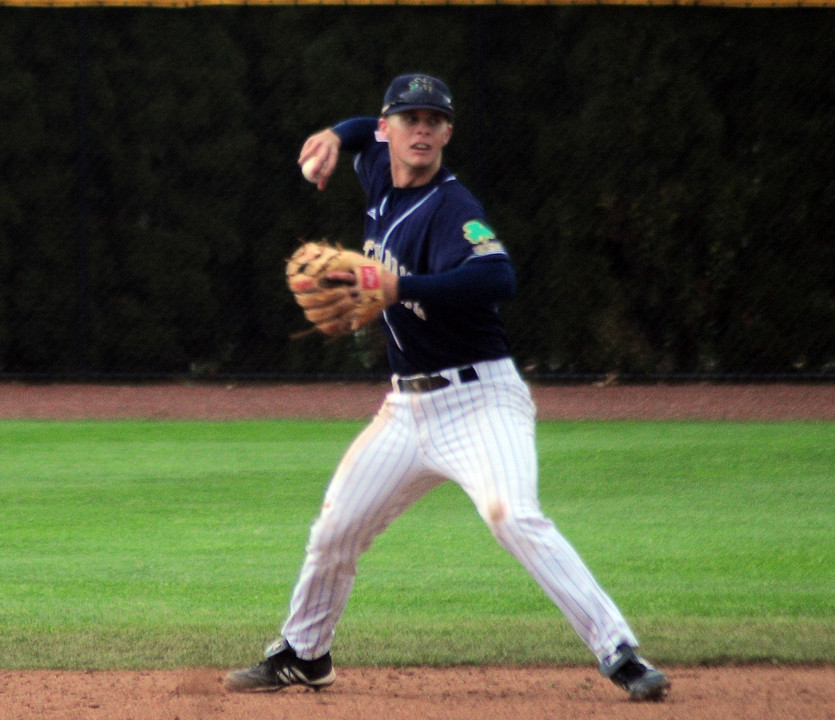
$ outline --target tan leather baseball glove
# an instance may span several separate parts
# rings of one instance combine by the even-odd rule
[[[354,332],[379,316],[385,307],[382,283],[383,265],[378,261],[364,256],[358,252],[344,249],[322,240],[318,242],[304,242],[287,262],[286,275],[288,285],[298,305],[303,309],[305,317],[319,331],[330,336],[338,336]]]

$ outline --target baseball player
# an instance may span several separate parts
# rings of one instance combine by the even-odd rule
[[[541,511],[537,494],[538,468],[535,441],[535,410],[528,388],[516,369],[495,304],[515,294],[515,272],[505,248],[490,226],[481,203],[442,165],[442,153],[453,133],[454,106],[448,87],[441,80],[421,73],[397,76],[386,91],[380,118],[352,118],[308,137],[298,161],[322,191],[335,170],[340,150],[354,154],[354,169],[367,196],[364,253],[384,265],[385,308],[382,317],[393,384],[375,418],[351,444],[330,481],[320,513],[311,529],[307,551],[280,637],[267,647],[263,663],[227,674],[226,685],[232,691],[276,690],[296,683],[319,690],[335,681],[330,652],[336,626],[352,591],[359,556],[389,524],[434,487],[451,479],[465,491],[497,541],[520,562],[562,612],[598,661],[600,672],[638,700],[662,700],[670,686],[667,677],[636,654],[637,639],[616,605],[600,586],[572,546]]]

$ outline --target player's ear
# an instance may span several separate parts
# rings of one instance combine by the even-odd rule
[[[453,126],[451,122],[447,122],[446,127],[445,136],[443,144],[445,147],[449,142],[453,132]]]
[[[382,115],[378,120],[378,131],[387,142],[389,140],[388,131],[388,119]]]

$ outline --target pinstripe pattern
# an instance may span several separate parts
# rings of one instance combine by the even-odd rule
[[[306,556],[282,633],[302,659],[315,659],[330,649],[333,633],[353,587],[358,558],[390,523],[432,488],[450,478],[463,488],[499,543],[521,563],[563,613],[592,652],[601,660],[615,651],[622,642],[637,647],[637,640],[615,604],[603,591],[572,546],[541,511],[538,498],[538,467],[535,444],[535,411],[527,386],[518,375],[512,359],[476,363],[478,382],[460,383],[456,373],[444,373],[453,384],[440,390],[421,394],[397,392],[396,383],[372,423],[357,437],[338,466],[327,490],[320,515],[312,527]]]

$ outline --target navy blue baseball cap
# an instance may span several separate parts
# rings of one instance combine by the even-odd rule
[[[412,73],[399,76],[393,80],[385,94],[381,115],[386,116],[395,113],[418,109],[428,109],[440,111],[453,119],[454,111],[451,94],[446,84],[439,79],[423,74]]]

